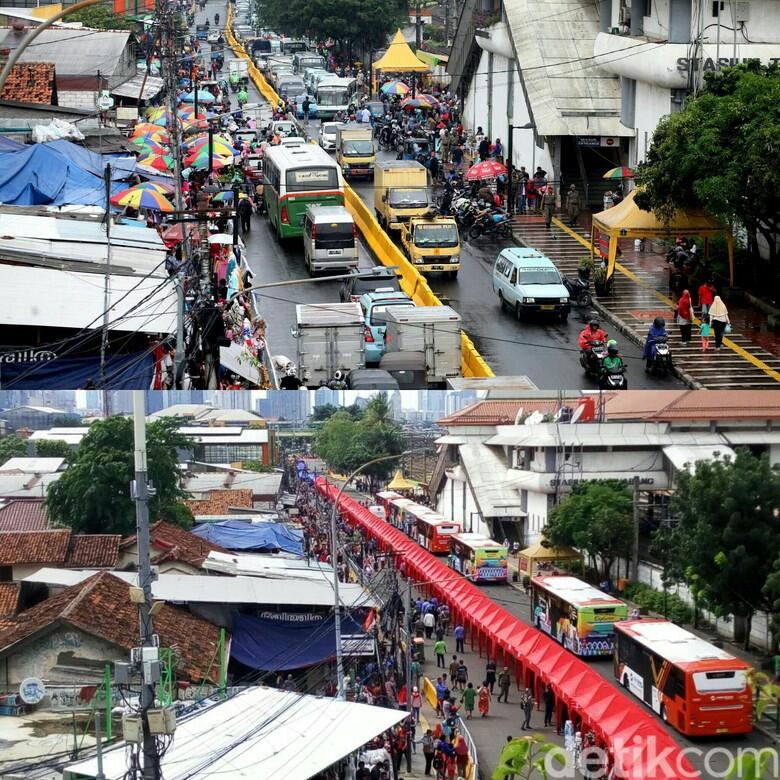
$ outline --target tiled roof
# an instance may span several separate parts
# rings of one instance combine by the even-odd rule
[[[0,583],[0,618],[6,618],[15,615],[17,609],[21,587],[19,583]]]
[[[253,508],[253,491],[249,489],[236,489],[234,490],[212,490],[208,492],[208,498],[190,500],[185,502],[194,515],[216,515],[227,514],[230,507]]]
[[[10,532],[0,533],[0,565],[9,566],[21,564],[63,564],[67,553],[71,532],[66,529],[55,530]]]
[[[200,566],[211,551],[227,553],[226,549],[220,546],[204,540],[184,529],[164,521],[159,521],[151,526],[150,535],[153,558],[153,563],[159,563],[165,560],[179,560],[195,566]],[[123,540],[122,546],[128,546],[135,543],[137,537],[133,536]]]
[[[14,65],[9,74],[4,87],[0,95],[1,100],[22,102],[35,104],[50,105],[56,104],[56,81],[54,64],[49,62],[27,62]]]
[[[112,568],[116,567],[118,560],[121,535],[99,534],[86,534],[82,535],[75,535],[71,539],[64,565],[69,568]]]
[[[129,585],[108,572],[102,572],[51,597],[20,614],[12,623],[0,623],[0,653],[4,653],[9,647],[56,622],[63,622],[128,651],[139,643],[138,607],[129,600]],[[207,675],[215,680],[219,669],[209,666],[216,653],[219,637],[219,628],[184,609],[165,604],[154,618],[154,630],[160,637],[161,646],[175,648],[179,661],[179,672],[193,680],[204,679]]]
[[[28,500],[0,499],[0,532],[7,531],[22,531],[45,530],[49,525],[47,512],[43,500]]]
[[[717,390],[650,391],[638,390],[630,393],[617,393],[606,402],[606,415],[608,420],[673,421],[780,420],[780,390],[766,390],[751,393],[743,391]]]
[[[508,425],[514,424],[518,411],[522,409],[525,416],[537,410],[545,414],[555,412],[559,406],[558,399],[527,399],[523,400],[489,400],[479,401],[439,420],[437,424],[441,427],[454,426],[485,426]],[[576,405],[576,399],[569,399],[570,405]]]

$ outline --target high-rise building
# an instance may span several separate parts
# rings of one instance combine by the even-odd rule
[[[303,422],[309,417],[309,393],[304,391],[277,391],[269,393],[268,397],[270,414],[267,415],[268,417],[282,419],[294,422]]]
[[[251,391],[215,391],[211,394],[213,399],[213,403],[216,408],[252,411],[253,407]]]
[[[331,389],[326,387],[321,387],[314,391],[314,406],[324,406],[328,405],[339,406],[342,400],[340,391]]]

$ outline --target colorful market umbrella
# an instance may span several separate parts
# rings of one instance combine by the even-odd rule
[[[132,190],[138,189],[154,191],[166,195],[171,195],[175,193],[175,187],[171,184],[148,181],[134,185],[127,189]]]
[[[383,94],[390,95],[399,95],[401,96],[408,95],[411,90],[405,83],[401,81],[394,80],[385,83],[380,89]]]
[[[197,97],[198,103],[202,104],[213,103],[216,99],[212,93],[205,90],[197,90]],[[182,101],[188,103],[194,103],[195,99],[195,91],[187,93],[182,97]]]
[[[220,191],[211,198],[212,202],[228,202],[232,201],[234,196],[232,191]]]
[[[193,104],[180,104],[177,110],[179,115],[185,120],[201,120],[206,119],[206,115],[200,111],[196,115]]]
[[[413,98],[407,98],[401,103],[401,107],[405,109],[419,108],[422,109],[434,109],[439,107],[439,101],[431,95],[425,94],[419,94]]]
[[[130,139],[130,143],[141,153],[147,155],[164,155],[168,153],[169,149],[159,143],[149,139],[148,137],[138,137]]]
[[[172,155],[165,155],[153,154],[146,157],[139,158],[138,163],[139,165],[161,171],[168,171],[172,169],[174,161]]]
[[[506,167],[502,164],[494,160],[487,160],[476,164],[471,167],[466,174],[466,179],[472,181],[495,178],[503,174],[507,173]]]
[[[163,195],[152,190],[144,189],[129,188],[111,197],[111,203],[117,206],[149,209],[164,212],[174,212],[174,207]]]
[[[202,134],[184,142],[183,146],[191,152],[194,149],[198,149],[203,146],[208,146],[208,134]],[[233,148],[233,142],[227,136],[219,135],[213,135],[213,144],[221,144],[226,147]]]
[[[241,150],[236,149],[230,145],[220,141],[219,142],[215,141],[213,144],[213,154],[225,157],[233,157],[240,154]],[[205,143],[187,150],[189,157],[195,157],[202,153],[208,154],[208,143]]]
[[[625,179],[634,178],[635,174],[631,168],[624,166],[616,167],[609,170],[601,177],[604,179],[622,180]]]
[[[148,135],[155,136],[158,140],[169,139],[168,133],[160,126],[149,122],[139,122],[133,129],[132,137],[140,137]]]
[[[199,169],[203,169],[208,168],[209,163],[208,154],[207,152],[193,157],[187,158],[186,163],[187,167]],[[215,154],[212,161],[212,169],[216,170],[224,167],[230,164],[231,160],[227,158],[219,156]]]

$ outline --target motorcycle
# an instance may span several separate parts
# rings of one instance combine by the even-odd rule
[[[511,235],[511,224],[508,215],[502,211],[492,211],[486,208],[477,215],[473,225],[469,229],[469,238],[473,240],[485,235],[489,236],[493,235],[502,238],[509,238]]]
[[[610,369],[612,370],[602,369],[599,381],[599,388],[603,390],[628,390],[628,384],[625,375],[626,367],[622,366],[618,369]]]
[[[604,358],[608,355],[606,344],[599,340],[590,342],[588,348],[580,351],[580,363],[587,376],[595,379],[599,378],[602,372],[602,365]]]
[[[590,305],[592,301],[592,297],[589,287],[589,281],[581,273],[576,279],[572,279],[562,274],[562,281],[568,292],[571,300],[577,305],[581,307],[586,307]]]
[[[648,370],[652,374],[658,376],[666,376],[670,374],[672,370],[672,358],[667,335],[654,339],[655,349],[654,356]]]

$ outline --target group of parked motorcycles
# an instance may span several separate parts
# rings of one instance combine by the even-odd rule
[[[504,239],[511,238],[511,223],[510,218],[506,210],[475,195],[466,187],[461,184],[448,184],[437,200],[437,207],[442,215],[454,217],[461,235],[473,240],[485,236]]]

